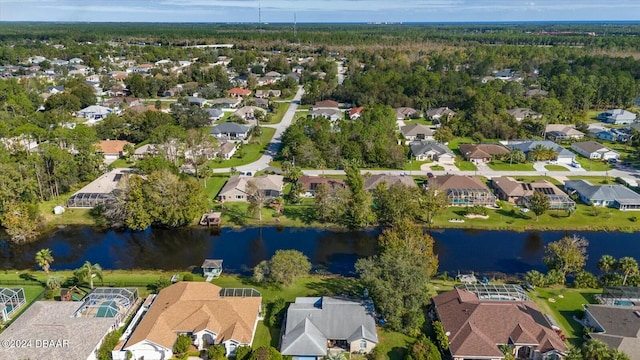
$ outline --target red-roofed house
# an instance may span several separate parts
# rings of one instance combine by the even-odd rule
[[[251,94],[251,90],[248,89],[235,87],[229,90],[229,95],[233,97],[241,97],[248,96]]]
[[[435,316],[441,321],[449,339],[449,348],[454,360],[475,359],[505,359],[500,346],[505,345],[510,347],[513,355],[518,359],[545,360],[556,359],[565,354],[567,348],[550,321],[540,310],[537,305],[524,296],[519,296],[516,288],[511,289],[517,294],[512,298],[503,294],[499,297],[493,297],[488,293],[474,292],[459,287],[433,298]]]
[[[359,118],[361,115],[364,109],[365,108],[361,106],[359,107],[353,108],[349,110],[349,118],[353,120]]]
[[[105,163],[110,163],[118,159],[124,155],[124,147],[128,144],[133,146],[134,144],[126,141],[120,140],[104,140],[96,144],[97,151],[103,154],[105,158]]]

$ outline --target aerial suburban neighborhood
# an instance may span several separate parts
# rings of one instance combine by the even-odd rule
[[[640,220],[640,26],[635,22],[450,23],[390,22],[342,23],[342,16],[326,24],[302,21],[268,23],[261,18],[275,11],[258,3],[259,22],[185,22],[116,21],[26,22],[11,20],[15,2],[0,3],[0,270],[0,359],[147,360],[151,359],[326,360],[640,360],[640,249],[637,245]],[[153,2],[133,1],[131,11],[165,13]],[[193,17],[214,4],[184,2]],[[55,6],[74,8],[64,0],[54,0]],[[104,16],[114,11],[99,1]]]

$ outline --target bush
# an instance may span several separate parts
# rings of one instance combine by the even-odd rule
[[[617,273],[608,273],[601,276],[600,281],[602,286],[621,286],[623,281],[623,276]]]
[[[183,281],[193,281],[194,279],[194,278],[193,274],[189,273],[187,273],[183,275]]]
[[[389,360],[389,356],[386,354],[390,351],[389,350],[386,345],[382,344],[378,344],[367,356],[367,360]]]
[[[449,348],[449,340],[443,325],[440,321],[433,321],[432,325],[435,333],[435,339],[438,346],[441,352],[441,353],[445,353]]]
[[[565,278],[564,274],[560,271],[556,269],[552,269],[550,270],[549,270],[545,277],[545,280],[547,285],[563,285],[565,282]]]
[[[437,346],[429,339],[422,335],[414,344],[410,346],[409,351],[409,355],[412,359],[417,360],[440,360],[442,358]]]
[[[209,360],[223,360],[227,359],[225,356],[226,352],[226,348],[224,346],[220,345],[213,345],[208,348],[207,352]]]
[[[252,351],[251,347],[247,346],[240,346],[236,348],[236,354],[235,352],[236,360],[248,360],[251,355]]]
[[[635,216],[633,216],[628,219],[632,222],[637,222],[638,218]]]
[[[272,347],[260,347],[251,353],[248,360],[282,360],[282,356],[278,350]]]
[[[591,273],[583,270],[583,271],[579,272],[576,276],[573,284],[575,288],[597,288],[598,286],[596,277]]]
[[[183,354],[187,352],[189,348],[192,343],[192,341],[191,337],[185,334],[180,334],[177,339],[174,345],[173,351],[177,354]]]
[[[54,299],[56,291],[52,289],[46,289],[43,295],[44,299],[49,300]]]
[[[159,279],[158,279],[153,286],[152,286],[155,293],[158,293],[163,289],[171,285],[171,283],[170,279],[163,277]]]
[[[98,360],[112,360],[112,351],[118,343],[119,339],[122,335],[122,330],[116,330],[109,333],[104,339],[98,351],[98,357],[97,355]]]
[[[286,303],[284,299],[278,297],[272,302],[267,305],[267,315],[265,318],[265,322],[268,326],[273,327],[277,327],[275,328],[281,327],[285,312],[286,308]]]
[[[530,270],[532,271],[528,271],[525,275],[524,280],[530,284],[536,287],[544,287],[546,284],[546,280],[544,275],[540,272],[535,270]]]

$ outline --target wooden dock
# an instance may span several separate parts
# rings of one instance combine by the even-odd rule
[[[214,226],[219,227],[221,224],[221,212],[216,212],[210,211],[210,212],[203,214],[200,220],[199,224],[203,226]]]

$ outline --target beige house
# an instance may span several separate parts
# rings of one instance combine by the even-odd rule
[[[207,282],[179,282],[164,289],[154,298],[147,299],[125,333],[132,331],[128,337],[111,352],[114,360],[129,359],[128,355],[129,351],[133,359],[156,360],[173,358],[173,347],[179,335],[185,334],[193,338],[193,345],[199,350],[207,349],[209,345],[220,344],[226,348],[226,355],[234,354],[237,347],[243,345],[251,346],[255,333],[261,307],[262,298],[259,292],[253,289],[224,289]]]
[[[255,184],[262,193],[268,198],[275,198],[281,196],[284,185],[283,176],[279,175],[266,175],[257,177],[253,177],[242,175],[234,176],[229,179],[218,195],[219,200],[223,202],[228,201],[248,201],[250,196],[247,192],[247,185],[251,183]]]

